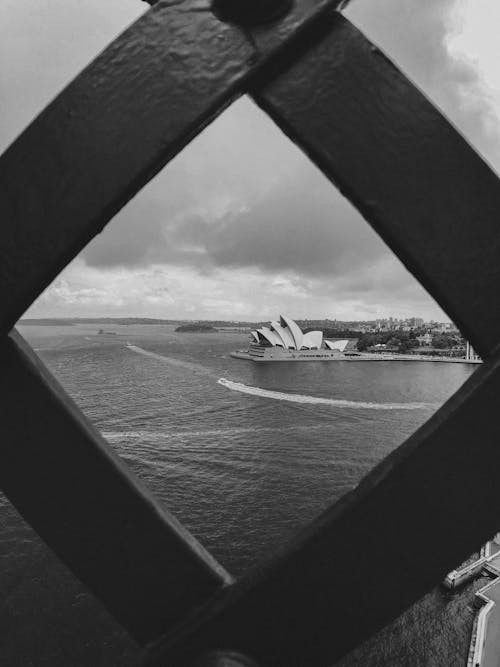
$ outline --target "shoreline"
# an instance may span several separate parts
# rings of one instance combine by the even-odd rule
[[[395,354],[389,355],[379,354],[361,353],[358,355],[342,355],[321,359],[313,357],[309,358],[305,357],[299,358],[271,358],[265,359],[251,356],[246,350],[237,350],[229,354],[232,358],[261,363],[279,363],[302,362],[332,362],[345,361],[349,362],[378,361],[402,361],[425,362],[455,363],[474,364],[483,364],[482,360],[478,359],[470,360],[458,357],[449,357],[426,355],[415,355]]]
[[[477,559],[461,568],[451,571],[443,581],[443,585],[450,590],[455,590],[478,576],[485,575],[491,577],[490,581],[475,593],[475,605],[478,610],[475,616],[471,636],[467,662],[467,667],[489,667],[495,661],[500,631],[500,613],[498,607],[500,600],[500,545],[497,537],[489,541],[482,548]]]

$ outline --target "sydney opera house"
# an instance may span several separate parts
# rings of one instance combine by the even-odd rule
[[[294,320],[285,316],[280,316],[279,321],[272,321],[269,327],[266,326],[251,332],[252,340],[248,350],[235,352],[232,356],[239,358],[250,359],[254,361],[306,361],[331,360],[344,358],[350,342],[348,339],[331,341],[323,338],[323,332],[317,331],[303,332]]]

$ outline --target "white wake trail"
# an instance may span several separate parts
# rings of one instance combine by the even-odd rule
[[[269,390],[247,385],[243,383],[231,381],[221,377],[218,381],[219,384],[231,390],[260,397],[303,404],[319,404],[342,408],[384,410],[410,410],[423,409],[433,407],[430,403],[409,402],[405,403],[386,403],[355,401],[340,399],[334,399],[282,392]]]
[[[178,367],[198,373],[211,374],[211,371],[201,365],[162,355],[146,350],[138,346],[129,343],[125,347],[131,351],[157,360],[163,363]]]

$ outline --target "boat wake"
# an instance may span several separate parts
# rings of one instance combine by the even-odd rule
[[[138,346],[127,343],[126,348],[131,351],[157,360],[164,363],[197,373],[209,374],[212,372],[200,364],[189,362],[179,359],[158,354],[144,349]]]
[[[342,408],[382,410],[410,410],[425,409],[434,406],[429,403],[410,402],[404,403],[386,403],[355,401],[340,399],[318,397],[307,395],[280,392],[247,385],[243,383],[231,381],[221,377],[218,381],[219,384],[231,390],[243,393],[271,399],[304,404],[319,404]]]
[[[106,440],[113,442],[142,440],[154,442],[154,443],[175,440],[204,438],[215,437],[219,439],[222,437],[232,438],[236,436],[259,433],[282,433],[286,431],[295,432],[317,430],[324,430],[329,427],[323,423],[318,424],[307,424],[303,425],[295,424],[273,427],[240,427],[216,429],[167,431],[168,430],[142,430],[102,431],[101,433]]]

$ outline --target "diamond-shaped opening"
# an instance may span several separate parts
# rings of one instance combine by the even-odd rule
[[[40,111],[104,48],[121,32],[147,9],[148,5],[138,0],[109,0],[104,3],[97,0],[80,1],[28,0],[21,2],[8,0],[0,7],[0,43],[2,119],[0,125],[0,154]]]
[[[500,20],[500,6],[492,0],[449,0],[445,2],[416,3],[411,0],[383,0],[374,4],[368,0],[351,0],[343,13],[389,56],[407,76],[419,86],[498,172],[500,171],[500,70],[498,66],[498,27]]]
[[[53,373],[114,448],[165,504],[230,571],[241,575],[355,485],[367,471],[420,426],[471,374],[476,366],[460,362],[465,343],[444,314],[347,201],[249,99],[242,99],[221,115],[121,211],[99,237],[91,242],[30,308],[18,327]],[[249,347],[249,332],[282,315],[293,317],[303,329],[322,329],[328,339],[355,339],[366,357],[345,357],[341,361],[296,363],[260,363],[231,357],[233,351]],[[214,329],[186,332],[175,328],[193,323]],[[439,346],[431,355],[429,343]]]
[[[470,375],[477,365],[465,363],[466,343],[452,323],[349,203],[249,99],[244,98],[227,110],[142,190],[80,254],[29,309],[18,328],[108,440],[180,518],[231,570],[244,571],[359,481],[361,476],[423,423]],[[251,348],[251,331],[267,326],[281,315],[292,317],[304,331],[321,329],[323,337],[339,347],[323,362],[325,350],[277,350],[268,363],[231,357],[231,353]],[[193,483],[199,491],[191,503],[186,489]],[[314,479],[317,486],[314,494],[304,493]],[[261,336],[260,351],[273,350]],[[300,354],[309,363],[292,363]],[[211,506],[214,524],[205,515]],[[291,363],[270,363],[285,357]]]

